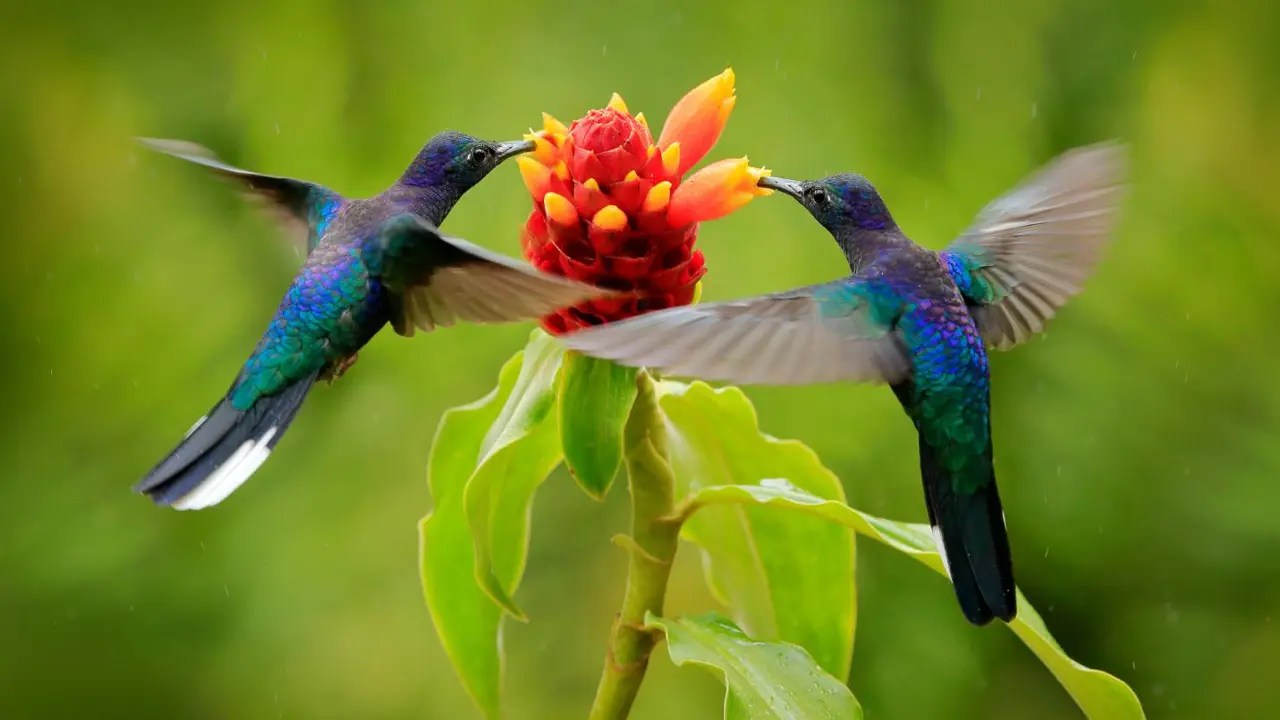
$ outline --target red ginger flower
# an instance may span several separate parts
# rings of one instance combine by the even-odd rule
[[[544,112],[544,129],[530,136],[538,145],[534,152],[516,159],[523,178],[533,198],[534,207],[521,236],[525,257],[540,270],[608,288],[633,291],[626,296],[594,301],[562,310],[541,320],[546,331],[556,334],[693,302],[698,282],[706,272],[704,255],[694,248],[699,223],[722,217],[769,191],[756,185],[769,172],[749,165],[746,157],[715,162],[685,179],[684,175],[715,145],[736,102],[733,71],[729,69],[693,89],[672,108],[656,145],[643,114],[632,116],[616,92],[606,108],[592,110],[568,127]]]

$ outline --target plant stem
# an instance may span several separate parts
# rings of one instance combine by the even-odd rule
[[[674,475],[667,459],[667,436],[654,382],[647,370],[637,374],[638,393],[627,422],[624,434],[624,455],[632,504],[632,536],[618,538],[629,551],[629,571],[622,609],[615,620],[605,664],[590,715],[590,720],[624,720],[628,715],[644,678],[650,655],[658,639],[656,633],[643,629],[647,611],[661,616],[669,577],[678,542],[680,523],[672,519],[675,508],[675,488]]]

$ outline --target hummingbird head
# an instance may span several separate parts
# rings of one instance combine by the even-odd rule
[[[781,192],[792,197],[805,207],[817,221],[834,234],[846,229],[877,230],[893,229],[897,225],[876,188],[863,176],[850,173],[843,173],[812,181],[796,181],[774,176],[764,177],[758,182],[759,186]]]
[[[424,146],[401,178],[401,184],[419,187],[446,187],[460,195],[478,183],[504,160],[532,150],[535,143],[526,140],[499,142],[486,141],[460,132],[446,131],[435,136]]]

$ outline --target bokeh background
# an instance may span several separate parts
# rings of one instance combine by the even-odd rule
[[[1119,135],[1134,143],[1134,188],[1122,228],[1097,276],[1040,339],[993,360],[996,458],[1021,583],[1069,654],[1131,682],[1151,717],[1269,717],[1280,713],[1280,481],[1280,389],[1276,309],[1280,302],[1280,3],[949,0],[748,4],[724,2],[575,3],[240,0],[197,3],[6,1],[0,12],[0,207],[4,220],[0,297],[6,309],[0,379],[6,425],[0,444],[0,718],[476,718],[437,641],[417,583],[415,523],[430,506],[423,469],[440,412],[483,395],[530,327],[459,328],[406,341],[384,333],[340,383],[315,393],[279,451],[250,484],[217,510],[186,514],[157,509],[128,489],[222,393],[261,331],[301,258],[224,185],[176,161],[143,155],[129,140],[135,134],[191,138],[244,167],[312,179],[357,196],[390,184],[429,135],[450,127],[497,139],[517,136],[546,110],[568,121],[619,92],[656,124],[687,89],[731,64],[738,73],[739,106],[712,158],[743,155],[799,178],[855,168],[876,181],[905,229],[924,244],[940,248],[988,201],[1064,148]],[[860,543],[860,622],[851,684],[871,718],[1074,718],[1080,713],[1033,656],[1004,629],[967,626],[940,578],[907,558]],[[508,626],[507,712],[516,719],[584,717],[625,573],[610,535],[624,528],[626,494],[619,485],[604,505],[588,500],[559,470],[536,498],[531,564],[519,598],[534,622]],[[923,521],[913,431],[883,387],[752,389],[766,432],[809,442],[842,479],[855,506],[893,518]],[[707,299],[724,299],[825,280],[844,271],[836,246],[788,199],[766,199],[702,230]],[[513,164],[470,193],[448,220],[449,231],[514,255],[528,201]],[[706,672],[671,667],[660,651],[634,718],[716,718],[720,684]],[[670,604],[677,611],[709,608],[695,552],[681,554]]]

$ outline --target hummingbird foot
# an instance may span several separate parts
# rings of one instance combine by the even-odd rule
[[[353,353],[335,364],[327,374],[326,380],[330,385],[345,374],[358,360],[358,353]]]

